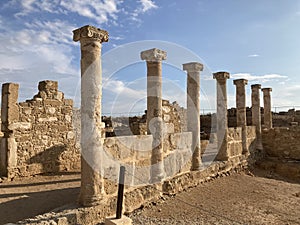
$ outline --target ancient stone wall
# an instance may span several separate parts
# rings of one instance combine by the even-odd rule
[[[116,180],[119,168],[119,163],[126,166],[126,170],[129,171],[126,183],[132,185],[148,184],[150,179],[151,156],[153,139],[152,135],[136,135],[132,136],[109,137],[105,138],[103,146],[106,154],[106,159],[103,165],[104,169],[104,176],[106,179],[106,183],[105,188],[106,194],[116,194],[117,190]],[[165,135],[164,142],[164,151],[163,155],[164,159],[164,166],[166,174],[166,177],[171,177],[179,173],[187,171],[190,169],[190,162],[192,153],[191,150],[191,140],[192,136],[190,132],[183,133],[174,133]]]
[[[238,128],[228,128],[227,146],[229,154],[230,157],[243,154],[242,153],[242,128],[240,127],[236,127]]]
[[[103,116],[101,121],[105,122],[106,132],[107,137],[119,136],[140,135],[147,135],[147,129],[146,122],[147,114],[146,116],[147,111],[145,111],[145,114],[141,116],[127,117],[117,117],[115,118]],[[164,128],[167,133],[173,133],[186,132],[187,130],[186,125],[187,127],[186,120],[186,109],[180,106],[175,102],[171,103],[167,100],[162,100],[162,118],[164,122]]]
[[[285,159],[298,160],[300,160],[300,127],[294,127],[286,128],[282,127],[282,128],[277,127],[267,130],[263,130],[262,133],[262,140],[264,149],[267,154],[268,155],[272,157],[277,157]]]
[[[238,127],[234,128],[228,128],[227,146],[230,158],[231,157],[233,157],[237,156],[242,155],[242,129],[241,127]],[[247,149],[251,152],[253,152],[255,150],[256,144],[256,138],[255,127],[253,126],[248,126],[246,127],[247,137],[247,142],[246,140]]]
[[[3,85],[2,99],[8,98],[8,103],[2,100],[2,131],[4,135],[1,146],[1,157],[5,162],[1,163],[7,168],[2,169],[2,172],[6,172],[8,177],[21,176],[28,176],[41,173],[50,172],[72,171],[80,169],[80,155],[79,150],[76,146],[75,135],[72,124],[72,117],[73,101],[69,99],[64,99],[64,94],[58,90],[58,83],[55,81],[41,81],[38,87],[39,92],[32,99],[25,102],[17,102],[18,89],[15,84],[7,84]],[[11,104],[14,108],[14,114],[11,113]]]
[[[251,154],[255,155],[257,144],[257,139],[256,130],[255,126],[247,126],[246,129],[247,134],[247,138],[246,142],[247,140],[246,146],[247,144],[247,149],[249,150],[250,154]]]

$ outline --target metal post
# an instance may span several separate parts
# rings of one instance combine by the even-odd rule
[[[116,215],[116,219],[121,219],[122,215],[122,209],[123,201],[124,191],[125,175],[125,168],[126,167],[122,166],[120,168],[119,180],[118,191],[117,206]]]

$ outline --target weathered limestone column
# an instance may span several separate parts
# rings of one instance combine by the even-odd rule
[[[242,129],[242,144],[243,152],[244,154],[248,153],[247,144],[247,132],[246,128],[247,124],[246,113],[246,100],[245,85],[249,84],[248,83],[248,80],[244,79],[238,79],[233,81],[234,85],[236,85],[236,103],[237,115],[236,113],[237,119],[237,127],[241,127]]]
[[[191,170],[200,170],[202,162],[201,159],[201,153],[200,130],[200,71],[203,71],[203,65],[197,62],[193,62],[189,63],[183,64],[183,70],[187,71],[187,130],[192,133],[192,149],[193,153],[192,158],[192,163]]]
[[[252,125],[256,127],[256,134],[257,138],[256,145],[256,149],[262,150],[263,149],[262,144],[261,123],[261,119],[260,100],[260,93],[261,85],[259,84],[253,84],[255,85],[251,85],[252,95],[251,93],[252,107]]]
[[[92,26],[85,26],[73,31],[74,34],[73,39],[75,42],[80,41],[81,47],[81,156],[81,186],[79,200],[80,204],[87,206],[98,205],[104,194],[103,178],[101,175],[101,155],[102,151],[101,134],[101,109],[102,87],[101,49],[103,42],[108,42],[108,32]]]
[[[9,178],[14,176],[14,174],[10,174],[10,170],[17,166],[17,144],[15,140],[13,127],[9,126],[19,121],[19,116],[18,97],[19,85],[14,83],[6,83],[2,85],[2,90],[1,113],[1,130],[4,135],[1,140],[0,155],[0,175],[9,177]]]
[[[227,72],[218,72],[213,74],[213,78],[217,80],[217,112],[216,116],[217,124],[217,129],[218,149],[218,153],[216,157],[217,160],[224,161],[228,159],[229,157],[227,145],[228,122],[227,113],[227,79],[229,79],[231,75]]]
[[[271,102],[271,98],[270,93],[272,90],[272,88],[263,88],[262,90],[263,94],[264,106],[264,127],[268,129],[272,128],[273,127],[272,122]]]
[[[162,108],[162,60],[166,60],[166,52],[155,48],[141,52],[141,59],[146,60],[147,64],[147,133],[153,135],[152,151],[151,160],[151,181],[152,183],[161,181],[165,176],[163,160],[163,131]]]

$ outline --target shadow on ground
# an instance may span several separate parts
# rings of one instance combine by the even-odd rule
[[[49,181],[43,180],[43,183],[36,178],[32,178],[32,183],[4,183],[0,184],[0,202],[2,202],[0,205],[0,224],[10,223],[9,222],[13,223],[27,218],[31,218],[37,215],[49,212],[55,209],[75,202],[76,204],[80,189],[78,183],[81,180],[76,177],[72,177],[72,179],[62,180],[53,180]]]

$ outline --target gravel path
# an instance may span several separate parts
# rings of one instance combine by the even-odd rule
[[[198,187],[189,189],[172,197],[162,198],[159,202],[150,204],[130,215],[135,225],[144,224],[191,224],[269,224],[300,224],[300,182],[291,183],[279,180],[266,178],[262,172],[258,170],[259,176],[252,176],[245,174],[235,174],[228,177],[217,179],[211,182],[199,185]]]

